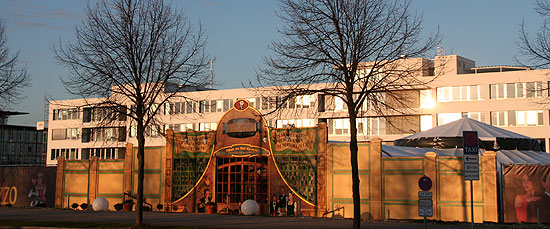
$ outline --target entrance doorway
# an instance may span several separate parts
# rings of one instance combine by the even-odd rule
[[[216,202],[221,203],[227,201],[227,197],[229,197],[229,204],[235,204],[241,203],[246,200],[251,199],[255,200],[260,206],[268,202],[268,179],[267,168],[268,158],[265,156],[257,156],[253,157],[217,157],[216,182]]]

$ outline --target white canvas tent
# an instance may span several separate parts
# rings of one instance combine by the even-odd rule
[[[550,164],[550,154],[544,152],[536,151],[514,150],[500,150],[496,152],[497,164]],[[450,156],[463,156],[463,150],[460,148],[449,148],[445,149],[431,148],[421,148],[397,146],[382,145],[382,157],[423,157],[428,152],[435,152],[439,157]],[[482,156],[485,151],[486,150],[480,149],[480,153]]]
[[[462,118],[462,119],[424,131],[394,141],[394,145],[399,146],[435,148],[462,148],[462,135],[463,131],[477,131],[480,142],[480,148],[487,150],[522,150],[545,151],[537,139],[532,138],[493,126],[468,118]]]

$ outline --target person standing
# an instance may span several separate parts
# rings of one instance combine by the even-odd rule
[[[286,211],[287,207],[288,196],[286,193],[284,186],[281,186],[281,193],[279,196],[279,204],[278,209],[279,207],[279,216],[284,216],[286,215]]]
[[[296,214],[296,207],[297,205],[293,198],[293,194],[291,193],[288,194],[287,211],[287,216],[295,216]]]
[[[272,200],[270,204],[270,212],[271,216],[277,216],[279,208],[278,209],[279,202],[278,204],[278,199],[276,195],[273,195],[272,198]]]

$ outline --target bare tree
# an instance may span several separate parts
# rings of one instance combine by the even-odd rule
[[[146,129],[155,123],[155,118],[164,103],[175,96],[181,96],[183,89],[188,86],[205,86],[208,82],[207,73],[208,59],[205,53],[206,39],[202,27],[194,28],[182,12],[174,9],[162,1],[152,0],[100,0],[93,6],[87,6],[86,18],[81,24],[75,27],[76,41],[73,43],[61,44],[54,48],[56,58],[70,70],[69,77],[62,79],[69,93],[87,98],[95,97],[93,105],[120,108],[115,110],[127,115],[131,121],[137,123],[138,159],[139,168],[138,183],[137,217],[136,224],[141,226],[143,215],[144,152]]]
[[[267,65],[259,70],[258,81],[260,85],[273,86],[288,99],[300,95],[319,93],[340,98],[346,106],[350,124],[350,143],[354,213],[353,228],[359,228],[361,215],[357,153],[358,153],[357,134],[357,118],[362,116],[362,112],[389,113],[403,112],[403,106],[392,106],[389,101],[406,106],[405,97],[399,91],[423,87],[426,82],[418,77],[428,70],[424,64],[408,64],[406,57],[419,57],[435,47],[440,41],[439,35],[435,34],[424,41],[421,37],[422,16],[409,12],[409,2],[376,0],[281,0],[279,16],[285,24],[279,31],[282,35],[282,39],[273,41],[270,49],[274,52],[273,56],[264,58]]]
[[[527,31],[525,21],[520,26],[520,34],[518,42],[519,52],[522,57],[516,57],[516,61],[522,65],[534,68],[542,68],[550,66],[550,24],[549,26],[550,18],[550,2],[543,0],[537,0],[535,4],[535,8],[537,12],[543,19],[543,23],[532,38]]]
[[[19,57],[19,53],[11,54],[9,49],[7,46],[7,41],[6,26],[0,18],[0,110],[4,109],[24,98],[22,89],[26,87],[30,86],[30,76],[27,71],[26,66],[20,67],[18,65]]]

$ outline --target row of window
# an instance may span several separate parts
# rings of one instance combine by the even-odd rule
[[[163,104],[164,115],[180,114],[199,113],[225,112],[233,106],[233,99],[222,99],[218,100],[190,101]],[[499,84],[490,84],[490,99],[530,98],[542,96],[543,87],[541,81],[535,82],[526,82]],[[267,97],[247,98],[251,106],[261,110],[267,110],[279,107],[289,109],[314,107],[315,95],[302,95],[283,101],[282,97]],[[459,86],[439,87],[436,89],[437,97],[437,102],[470,101],[483,100],[485,97],[485,90],[483,85],[468,85],[466,86]],[[106,107],[83,108],[83,122],[112,120],[126,121],[126,108]],[[346,106],[340,97],[326,95],[320,96],[321,104],[320,111],[337,111],[346,110]],[[79,108],[71,109],[53,109],[53,120],[79,119]],[[431,90],[420,90],[419,104],[413,101],[413,106],[418,105],[422,108],[431,108],[435,103]],[[374,100],[384,103],[386,99],[383,93],[379,93]],[[365,99],[364,109],[371,107],[373,98]],[[419,96],[411,94],[405,97],[415,96]],[[152,106],[153,110],[159,106]]]
[[[179,114],[202,113],[224,112],[230,109],[233,105],[233,99],[223,99],[221,100],[212,100],[198,101],[200,102],[194,101],[178,102],[172,103],[168,103],[164,104],[164,114],[166,115]]]
[[[499,84],[489,84],[490,95],[490,99],[502,99],[527,98],[542,97],[543,88],[543,84],[540,80],[535,82],[523,82]],[[437,101],[440,102],[463,101],[468,101],[483,100],[485,96],[485,90],[483,85],[470,85],[466,86],[460,86],[438,87],[437,90]]]
[[[62,120],[79,119],[79,109],[77,108],[72,108],[68,109],[54,109],[53,111],[53,115],[52,119],[55,120]]]
[[[298,128],[307,127],[314,127],[316,124],[314,119],[292,119],[288,120],[276,120],[276,128],[281,128],[294,127]]]
[[[483,100],[485,92],[482,85],[473,85],[469,86],[464,86],[442,87],[437,87],[437,102],[463,101],[468,101]]]
[[[52,140],[59,140],[74,139],[78,139],[79,137],[78,129],[76,128],[68,128],[66,129],[52,129]]]
[[[91,108],[83,108],[83,122],[106,122],[118,120],[119,121],[125,121],[126,119],[126,111],[127,113],[126,107],[93,107]]]
[[[6,128],[4,129],[0,128],[0,142],[19,142],[36,143],[40,143],[44,142],[44,132],[40,131],[25,129],[12,129]]]
[[[51,149],[50,156],[50,160],[57,160],[58,157],[63,157],[67,159],[74,160],[79,159],[78,155],[79,149],[77,148],[62,148],[60,149]]]
[[[100,159],[124,159],[125,157],[125,151],[126,149],[122,147],[117,148],[113,147],[109,147],[111,148],[83,148],[82,150],[81,159],[83,160],[87,160],[91,157],[95,156],[99,158]]]
[[[124,127],[102,127],[98,128],[83,128],[82,131],[82,138],[81,138],[83,143],[97,141],[117,141],[122,142],[126,141],[126,128]]]
[[[31,143],[11,142],[0,142],[0,155],[21,155],[19,156],[30,155],[41,154],[43,149],[45,145],[40,143]]]
[[[368,118],[361,118],[357,119],[357,126],[358,134],[371,136],[374,135],[397,134],[414,133],[420,131],[424,131],[433,128],[433,119],[432,115],[422,115],[418,116],[400,116],[380,118],[376,117]],[[490,125],[503,127],[508,126],[540,126],[544,125],[543,116],[543,111],[539,110],[530,110],[526,111],[500,111],[490,112]],[[437,114],[437,125],[439,126],[467,117],[481,122],[485,122],[485,112],[462,112],[460,113],[441,113]],[[350,130],[349,119],[327,119],[328,134],[335,135],[348,135]]]
[[[539,110],[530,110],[528,111],[505,111],[491,112],[491,125],[498,126],[539,126],[543,125],[543,111]]]
[[[50,156],[50,160],[57,160],[58,157],[63,157],[70,160],[87,160],[91,157],[95,156],[101,159],[123,159],[125,156],[125,148],[116,148],[110,147],[112,148],[83,148],[80,155],[78,148],[71,148],[51,149]]]
[[[382,118],[378,117],[364,118],[357,119],[358,134],[369,135],[402,134],[428,130],[433,127],[432,115],[421,115],[419,116],[399,116]],[[491,112],[490,124],[496,126],[538,126],[543,125],[543,111],[539,110],[530,110],[528,111],[497,111]],[[112,128],[84,128],[83,133],[82,142],[99,141],[125,141],[126,132],[124,127],[116,127]],[[175,131],[207,131],[216,130],[217,123],[212,122],[210,123],[194,123],[168,124],[163,126],[153,125],[146,129],[146,136],[155,137],[160,137],[167,129],[171,129]],[[485,112],[461,112],[457,113],[437,113],[437,126],[442,125],[466,117],[485,123]],[[350,130],[349,123],[349,119],[343,118],[341,119],[332,119],[322,120],[327,122],[328,128],[328,134],[337,135],[348,135]],[[291,119],[287,120],[276,120],[275,124],[276,128],[299,127],[314,127],[316,123],[315,119]],[[52,135],[52,140],[67,139],[75,139],[77,129],[54,129]],[[129,136],[136,138],[137,134],[136,126],[131,126]]]
[[[490,99],[500,99],[523,98],[528,98],[541,97],[543,88],[542,87],[542,82],[538,81],[539,82],[525,82],[517,83],[495,84],[490,84]]]

